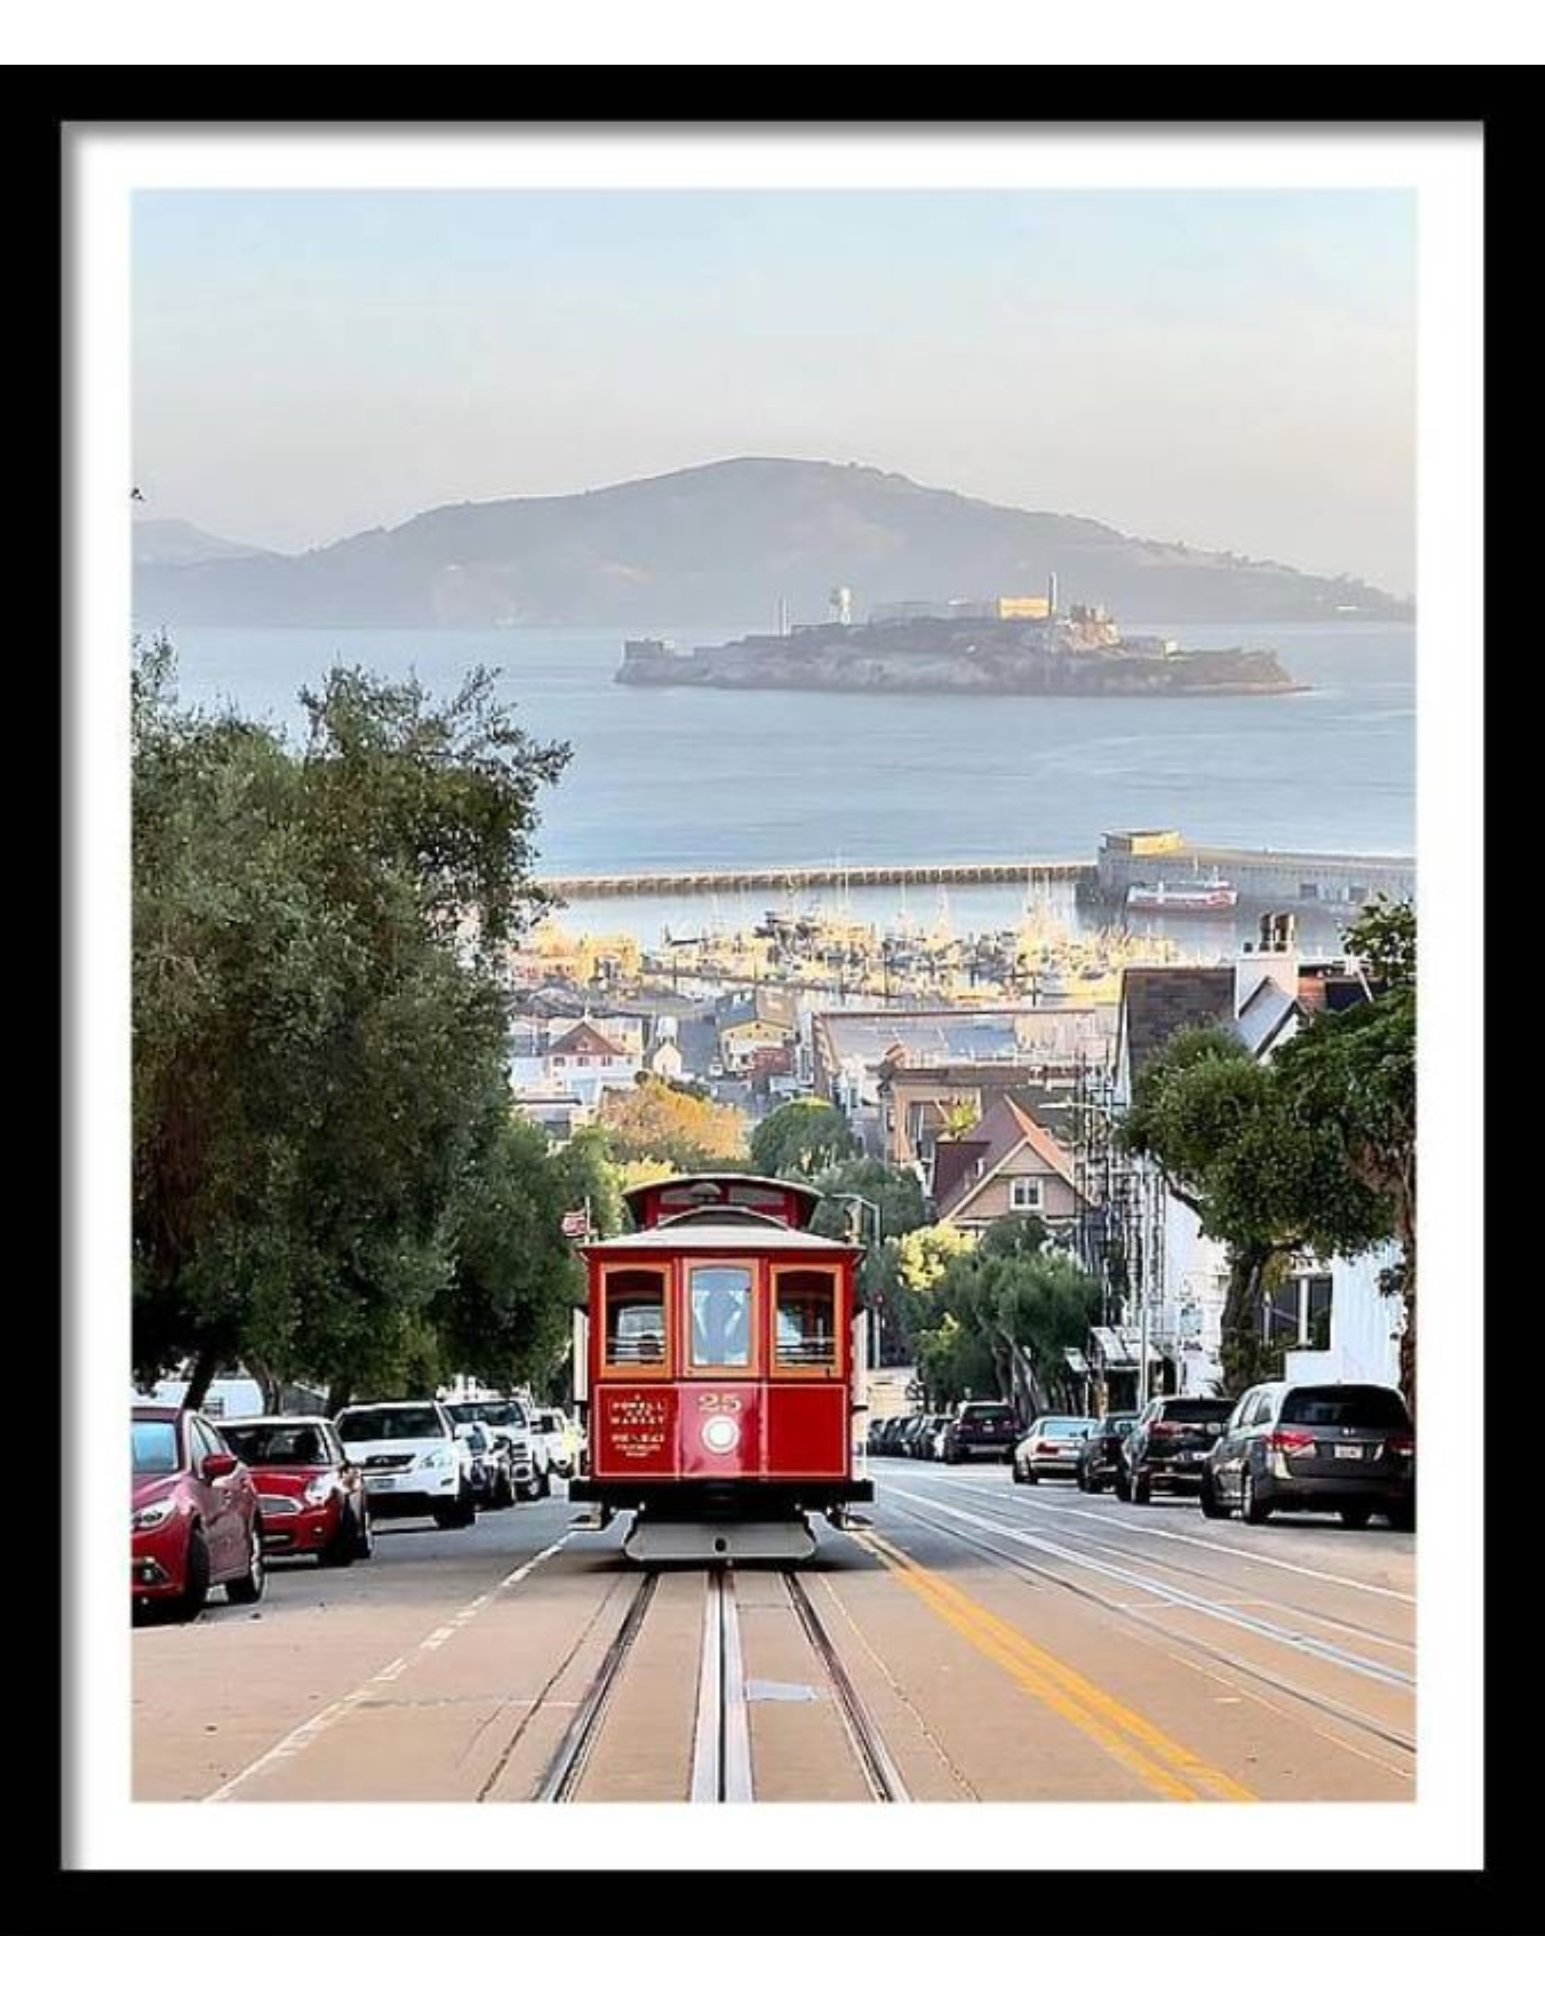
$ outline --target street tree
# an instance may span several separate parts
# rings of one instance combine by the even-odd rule
[[[840,1161],[848,1160],[861,1152],[861,1145],[841,1111],[827,1100],[818,1097],[796,1098],[774,1110],[753,1129],[750,1143],[751,1157],[759,1173],[774,1177],[810,1180]]]
[[[604,1092],[598,1118],[615,1161],[646,1160],[668,1164],[670,1171],[690,1173],[724,1165],[746,1166],[745,1120],[738,1110],[648,1076],[631,1090]]]
[[[1416,1021],[1416,920],[1411,903],[1392,904],[1380,899],[1346,933],[1347,946],[1365,962],[1375,991],[1366,1003],[1316,1017],[1276,1060],[1277,1081],[1291,1116],[1326,1139],[1334,1149],[1341,1174],[1363,1193],[1366,1211],[1381,1218],[1400,1250],[1389,1284],[1401,1297],[1400,1385],[1414,1414],[1417,1389],[1417,1251],[1416,1228],[1417,1125]]]
[[[1389,1203],[1352,1175],[1335,1132],[1322,1121],[1307,1120],[1284,1084],[1281,1061],[1262,1063],[1227,1031],[1205,1028],[1180,1032],[1140,1073],[1118,1137],[1131,1153],[1154,1160],[1172,1194],[1196,1214],[1206,1234],[1228,1248],[1229,1278],[1220,1325],[1224,1392],[1233,1395],[1274,1372],[1277,1351],[1262,1328],[1262,1303],[1269,1281],[1303,1250],[1354,1255],[1390,1238]]]
[[[842,1238],[850,1235],[872,1247],[924,1226],[927,1206],[921,1185],[914,1173],[873,1157],[851,1156],[821,1170],[812,1179],[822,1198],[811,1220],[815,1232]]]
[[[178,702],[172,651],[164,642],[138,649],[133,670],[133,1362],[142,1381],[182,1358],[193,1362],[186,1399],[196,1406],[220,1363],[244,1359],[269,1383],[295,1376],[329,1382],[421,1375],[434,1367],[433,1303],[455,1275],[455,1212],[481,1157],[480,1124],[506,1089],[504,1004],[484,954],[536,905],[525,871],[538,789],[558,775],[566,752],[525,739],[478,675],[447,702],[343,668],[303,698],[310,728],[303,749],[234,714],[197,712]]]

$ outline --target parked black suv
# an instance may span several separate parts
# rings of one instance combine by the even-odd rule
[[[1009,1462],[1013,1459],[1017,1428],[1012,1408],[1003,1402],[969,1402],[961,1404],[946,1433],[942,1456],[952,1466],[973,1458],[987,1458],[997,1462]]]
[[[1084,1439],[1075,1471],[1077,1486],[1087,1492],[1098,1492],[1114,1480],[1120,1460],[1122,1442],[1138,1420],[1134,1412],[1106,1416],[1098,1421]]]
[[[1153,1398],[1124,1439],[1113,1479],[1118,1499],[1147,1505],[1154,1490],[1198,1492],[1206,1459],[1236,1405],[1229,1399],[1177,1396]]]
[[[1348,1527],[1363,1528],[1373,1513],[1383,1513],[1397,1529],[1415,1527],[1415,1436],[1411,1418],[1403,1398],[1391,1387],[1355,1383],[1297,1386],[1276,1382],[1253,1387],[1240,1399],[1209,1458],[1201,1486],[1202,1511],[1215,1519],[1237,1508],[1245,1522],[1261,1523],[1274,1511],[1335,1511]]]

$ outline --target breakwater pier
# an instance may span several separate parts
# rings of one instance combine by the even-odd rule
[[[764,865],[726,869],[554,876],[543,879],[542,887],[566,902],[609,898],[716,895],[759,889],[782,895],[891,886],[930,887],[1000,883],[1033,886],[1071,882],[1080,901],[1121,906],[1131,885],[1162,880],[1178,886],[1197,876],[1219,875],[1236,886],[1242,901],[1287,909],[1323,907],[1351,912],[1380,892],[1398,900],[1415,894],[1415,863],[1412,857],[1222,847],[1186,842],[1177,831],[1157,830],[1108,833],[1092,861],[1042,858],[808,865]]]

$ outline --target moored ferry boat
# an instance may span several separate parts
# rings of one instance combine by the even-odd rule
[[[1209,879],[1192,883],[1170,884],[1161,879],[1155,884],[1134,883],[1128,887],[1126,905],[1129,910],[1178,914],[1200,914],[1227,913],[1235,908],[1239,899],[1239,890],[1215,872]]]

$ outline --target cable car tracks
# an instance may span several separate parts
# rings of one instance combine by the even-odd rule
[[[605,1717],[605,1713],[659,1584],[658,1572],[643,1576],[628,1610],[546,1772],[535,1798],[542,1803],[567,1803],[572,1799]]]
[[[689,1797],[693,1803],[750,1803],[754,1798],[744,1667],[733,1575],[726,1567],[707,1571],[697,1709]]]
[[[758,1683],[747,1677],[734,1569],[726,1564],[703,1571],[704,1596],[686,1796],[693,1803],[752,1803],[756,1797],[751,1718]],[[608,1713],[636,1651],[661,1583],[660,1571],[645,1573],[533,1796],[543,1803],[569,1803],[580,1795],[587,1765],[606,1728]],[[785,1571],[779,1573],[788,1606],[825,1681],[817,1696],[833,1703],[868,1797],[879,1803],[901,1802],[909,1797],[903,1778],[799,1575]],[[651,1670],[669,1672],[657,1658]]]
[[[801,1578],[792,1572],[784,1572],[784,1582],[797,1617],[825,1667],[849,1737],[873,1798],[882,1803],[906,1802],[909,1793],[879,1731],[851,1681],[826,1628],[817,1613]]]

